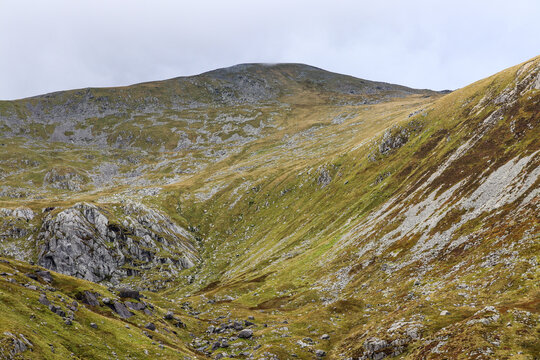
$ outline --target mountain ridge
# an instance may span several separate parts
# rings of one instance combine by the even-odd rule
[[[72,92],[92,90],[99,90],[108,89],[115,90],[130,88],[145,85],[155,85],[180,80],[191,79],[211,75],[219,76],[219,74],[238,73],[238,70],[244,70],[248,68],[259,68],[257,70],[272,68],[284,68],[285,71],[288,68],[300,68],[314,72],[314,71],[330,75],[336,75],[362,81],[387,85],[392,85],[413,91],[435,91],[428,89],[415,89],[401,85],[359,78],[351,75],[346,75],[330,71],[311,65],[300,63],[242,63],[234,65],[206,71],[193,75],[177,76],[160,80],[153,80],[134,83],[129,85],[88,87],[78,88],[48,92],[43,94],[39,94],[17,99],[7,100],[0,100],[7,102],[19,101],[52,96],[68,92]]]

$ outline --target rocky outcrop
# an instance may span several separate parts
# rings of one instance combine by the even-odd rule
[[[61,189],[65,190],[76,191],[80,190],[83,182],[83,178],[78,174],[72,170],[59,169],[53,168],[45,174],[43,182],[45,186],[49,186],[56,189]]]
[[[332,180],[332,178],[330,174],[327,169],[323,167],[324,168],[319,169],[319,175],[317,179],[317,182],[321,187],[322,188],[326,187]]]
[[[7,343],[7,348],[4,348],[4,346],[0,347],[0,354],[3,359],[12,359],[19,358],[18,354],[22,353],[32,348],[33,344],[22,334],[17,335],[10,332],[4,332],[4,336],[2,340],[0,340],[0,344]]]
[[[28,221],[32,220],[35,216],[35,214],[31,209],[23,207],[13,208],[0,208],[0,217],[12,217],[18,219],[22,219]]]
[[[167,266],[172,272],[193,266],[199,260],[192,244],[193,239],[190,233],[175,224],[166,216],[141,204],[128,203],[120,207],[121,215],[117,217],[107,210],[88,203],[80,203],[56,213],[50,213],[45,219],[39,232],[37,241],[40,248],[38,264],[54,271],[96,282],[107,280],[113,283],[124,277],[138,274],[151,267]]]

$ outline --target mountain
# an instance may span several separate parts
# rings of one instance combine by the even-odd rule
[[[448,94],[353,78],[301,64],[243,64],[198,75],[116,88],[73,90],[0,103],[0,255],[0,307],[0,354],[6,358],[122,358],[380,359],[385,358],[436,359],[537,358],[540,353],[539,223],[540,193],[540,61],[540,56]]]

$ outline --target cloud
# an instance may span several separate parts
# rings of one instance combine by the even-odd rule
[[[300,62],[359,77],[402,84],[414,87],[440,89],[460,87],[537,55],[540,47],[537,25],[540,3],[532,0],[497,1],[382,1],[378,2],[338,0],[334,1],[272,0],[189,1],[93,0],[53,0],[47,1],[1,0],[0,12],[0,99],[13,99],[52,91],[91,86],[115,86],[193,74],[246,62]]]

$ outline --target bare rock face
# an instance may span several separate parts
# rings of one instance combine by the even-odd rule
[[[381,143],[379,145],[379,152],[384,155],[390,152],[391,150],[399,148],[407,142],[409,138],[409,133],[407,129],[403,129],[395,134],[388,130],[384,133]]]
[[[31,209],[23,207],[13,208],[15,209],[5,208],[0,208],[0,216],[5,217],[11,217],[28,221],[32,220],[35,216],[35,214]]]
[[[19,358],[19,354],[24,352],[32,348],[33,344],[22,334],[14,334],[10,332],[4,332],[3,337],[8,343],[12,343],[8,347],[8,349],[0,349],[0,356],[3,358],[10,359]]]
[[[61,189],[65,190],[76,191],[80,190],[83,183],[83,178],[78,174],[74,171],[71,170],[59,169],[54,168],[45,174],[43,183],[47,186],[57,189]]]
[[[94,205],[85,203],[79,203],[56,214],[51,213],[45,218],[38,235],[38,245],[40,249],[38,257],[38,264],[52,270],[96,282],[107,280],[115,283],[121,278],[139,273],[145,269],[165,264],[177,270],[193,266],[197,259],[196,251],[191,242],[193,240],[191,234],[175,224],[163,214],[139,204],[128,204],[123,206],[124,216],[118,218],[109,212]]]
[[[321,187],[322,188],[326,187],[332,180],[332,178],[330,174],[327,169],[323,167],[319,171],[319,176],[317,180],[317,182]]]

